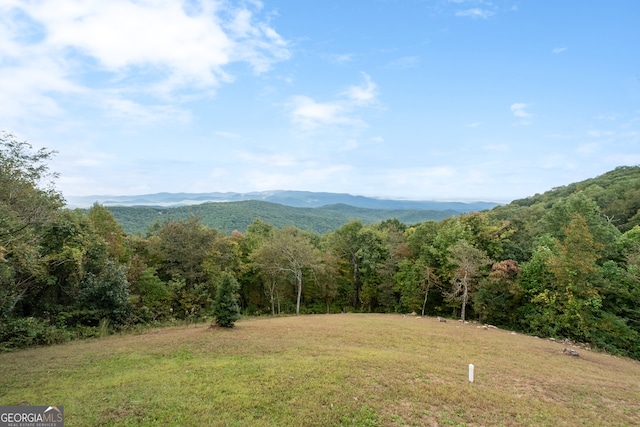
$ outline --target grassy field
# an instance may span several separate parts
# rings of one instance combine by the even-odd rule
[[[640,362],[579,349],[580,357],[563,355],[565,345],[495,329],[484,330],[473,324],[396,315],[342,314],[241,320],[233,330],[211,329],[206,325],[152,330],[145,334],[108,337],[0,355],[0,405],[64,405],[67,426],[488,426],[640,426]],[[468,382],[468,363],[475,364],[475,383]]]

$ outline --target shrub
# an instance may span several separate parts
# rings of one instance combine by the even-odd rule
[[[68,331],[50,324],[48,321],[32,317],[25,318],[10,318],[0,322],[0,351],[6,351],[39,345],[50,345],[67,341],[72,338],[72,334]]]
[[[233,327],[235,322],[240,318],[240,308],[238,304],[236,294],[239,290],[239,286],[238,283],[231,273],[224,273],[221,284],[218,286],[214,303],[213,314],[215,318],[215,322],[218,326],[225,327]]]

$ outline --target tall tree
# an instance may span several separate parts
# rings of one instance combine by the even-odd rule
[[[42,240],[40,246],[40,251],[46,261],[48,280],[40,285],[31,296],[30,310],[33,314],[44,311],[55,312],[59,310],[65,310],[65,306],[73,306],[79,295],[81,284],[87,275],[102,276],[108,259],[107,246],[104,240],[94,232],[86,215],[80,210],[71,211],[72,210],[61,210],[42,230]]]
[[[420,310],[423,316],[426,314],[427,305],[429,294],[435,290],[442,291],[442,279],[437,275],[439,265],[437,254],[434,245],[438,236],[440,225],[434,221],[428,221],[406,230],[406,241],[409,252],[408,256],[399,263],[397,279],[401,294],[401,300],[406,307],[414,311]]]
[[[528,312],[526,323],[532,332],[547,336],[560,336],[590,342],[591,328],[594,326],[602,305],[602,298],[597,286],[601,281],[600,275],[601,271],[596,263],[600,256],[601,246],[592,236],[585,218],[578,214],[573,214],[567,226],[563,227],[561,240],[548,236],[543,239],[545,243],[535,252],[533,257],[523,270],[523,279],[525,287],[529,293],[534,310]]]
[[[111,258],[123,263],[127,262],[127,252],[124,229],[115,219],[110,211],[105,207],[96,203],[87,211],[88,218],[91,223],[94,230],[97,234],[103,238],[107,245],[108,253]]]
[[[179,276],[185,279],[187,286],[193,287],[208,280],[208,274],[204,267],[204,262],[212,251],[217,231],[204,226],[198,217],[192,217],[183,221],[168,221],[162,224],[156,234],[149,238],[149,253],[151,265],[157,268],[158,274],[162,279],[166,281]]]
[[[320,251],[312,245],[310,238],[295,227],[286,227],[282,229],[274,229],[260,247],[252,254],[252,258],[257,267],[268,276],[276,275],[290,278],[296,285],[296,314],[300,314],[300,307],[303,288],[303,278],[305,271],[319,269],[322,261]]]
[[[473,298],[474,307],[484,321],[497,325],[514,327],[518,322],[518,309],[523,303],[524,292],[521,285],[518,281],[520,273],[520,266],[515,260],[505,260],[493,264],[490,272],[487,278],[479,283],[478,289]]]
[[[41,228],[47,224],[64,204],[62,197],[54,188],[53,181],[57,175],[49,171],[47,163],[55,152],[44,149],[34,151],[30,144],[19,141],[12,133],[0,132],[0,291],[0,314],[10,315],[16,306],[33,286],[43,279],[43,274],[46,274],[46,263],[38,250],[41,240]]]
[[[352,220],[331,234],[329,238],[331,247],[335,254],[347,267],[350,276],[351,286],[351,304],[354,309],[361,308],[373,296],[378,278],[377,274],[387,252],[381,234],[370,227],[366,227],[358,220]],[[365,284],[368,288],[367,294],[363,299],[362,291]]]
[[[321,262],[320,267],[315,272],[314,277],[316,281],[316,289],[319,299],[325,304],[327,313],[330,313],[332,305],[338,294],[338,261],[333,253],[326,251],[322,251],[320,255],[321,257]]]
[[[423,317],[426,313],[426,310],[429,293],[435,288],[441,286],[439,277],[435,273],[435,268],[428,264],[428,261],[423,258],[416,260],[406,259],[400,262],[396,276],[402,305],[410,310],[415,311],[420,310]]]
[[[461,240],[449,250],[450,254],[449,261],[454,267],[453,276],[451,281],[453,286],[452,296],[461,300],[461,320],[466,321],[466,307],[472,290],[482,272],[482,268],[491,263],[491,261],[483,251],[472,246],[468,242]]]
[[[555,203],[542,219],[539,225],[543,232],[549,233],[553,236],[561,240],[565,239],[565,229],[574,220],[577,215],[581,216],[593,242],[598,245],[594,248],[598,250],[598,255],[610,258],[614,256],[615,250],[615,243],[617,239],[621,234],[617,228],[601,214],[601,210],[594,200],[590,198],[583,192],[576,192],[570,196]]]

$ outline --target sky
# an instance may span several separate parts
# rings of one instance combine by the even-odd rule
[[[60,174],[55,186],[65,197],[93,195],[136,195],[163,192],[245,192],[279,190],[323,191],[394,199],[508,202],[602,174],[619,166],[640,164],[640,0],[189,0],[0,0],[0,128],[35,146],[57,151],[48,167]]]

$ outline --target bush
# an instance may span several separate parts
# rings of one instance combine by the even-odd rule
[[[72,333],[62,328],[51,325],[48,321],[32,317],[25,318],[10,318],[0,323],[0,351],[6,351],[39,345],[49,345],[69,341],[72,337]]]
[[[625,321],[609,313],[604,313],[591,330],[590,342],[597,348],[604,350],[611,353],[631,357],[637,360],[640,359],[640,334],[625,323]]]
[[[238,304],[236,294],[239,290],[239,286],[238,283],[231,273],[224,273],[221,284],[218,287],[214,303],[213,314],[215,318],[215,322],[218,326],[225,327],[233,327],[235,322],[240,318],[240,308]]]
[[[83,313],[87,318],[83,321],[78,323],[95,326],[103,319],[108,319],[114,326],[125,324],[130,314],[130,299],[129,286],[123,266],[116,266],[113,262],[108,262],[102,274],[99,276],[89,273],[85,276],[80,285],[80,290],[79,297],[76,304],[78,308],[77,313]]]

